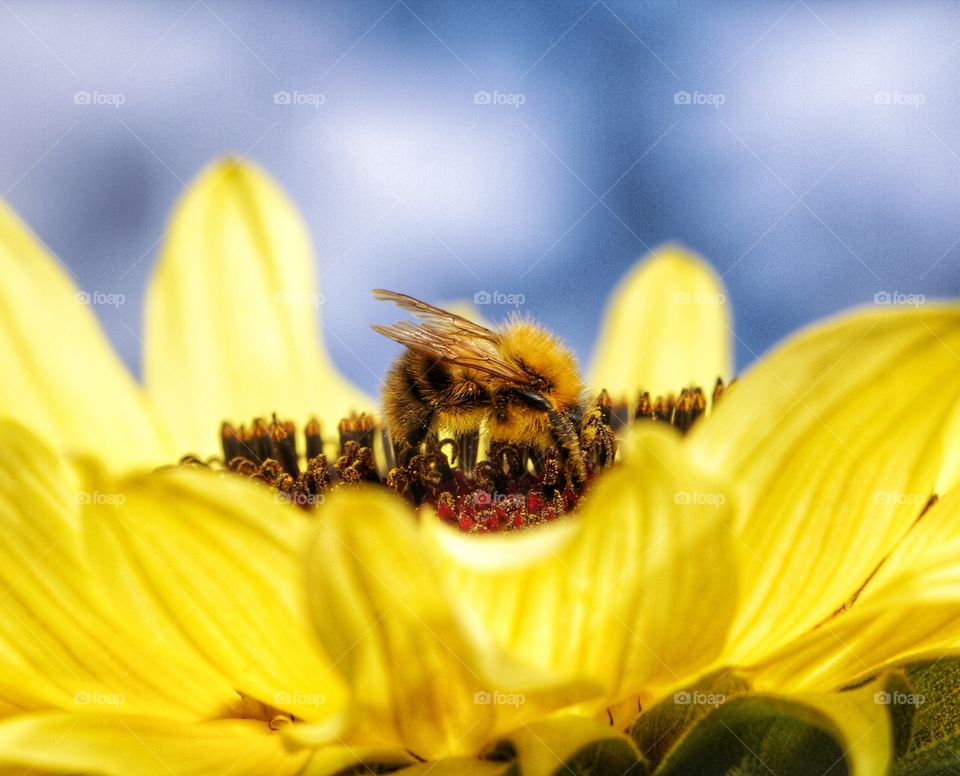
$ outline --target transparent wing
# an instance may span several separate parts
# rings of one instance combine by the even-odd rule
[[[373,296],[379,300],[393,302],[403,309],[412,313],[425,323],[451,329],[476,338],[485,339],[495,343],[500,339],[495,332],[449,311],[436,307],[410,296],[382,289],[373,289]]]
[[[512,383],[523,386],[530,382],[530,375],[511,362],[504,360],[498,352],[499,338],[497,333],[452,313],[430,305],[408,296],[378,289],[374,291],[375,298],[396,302],[400,307],[415,313],[422,321],[418,323],[405,321],[390,325],[374,325],[374,330],[414,351],[447,363],[477,370]]]

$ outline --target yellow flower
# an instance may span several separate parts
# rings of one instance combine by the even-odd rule
[[[960,507],[955,486],[960,307],[858,311],[803,331],[754,365],[683,438],[664,424],[639,422],[626,440],[623,461],[599,477],[575,518],[507,536],[467,536],[434,519],[416,520],[408,505],[379,488],[340,489],[312,514],[279,502],[266,487],[237,477],[193,468],[116,474],[214,450],[219,421],[278,409],[284,416],[336,418],[359,397],[334,376],[313,336],[313,306],[285,304],[312,287],[302,227],[274,186],[248,168],[229,162],[205,174],[181,206],[147,299],[146,397],[119,367],[86,308],[73,303],[74,287],[7,210],[0,217],[0,293],[3,420],[0,428],[0,773],[193,774],[328,774],[356,767],[412,773],[545,773],[592,768],[597,772],[686,773],[711,718],[734,734],[751,714],[794,720],[832,741],[855,774],[886,773],[897,741],[896,713],[876,699],[891,687],[885,669],[956,650],[960,637]],[[729,373],[728,325],[722,287],[700,260],[672,246],[630,274],[609,310],[595,371],[615,392],[667,389]],[[658,728],[665,706],[710,697],[690,735]]]
[[[323,298],[317,293],[308,235],[300,217],[277,186],[254,166],[227,160],[212,166],[193,183],[172,218],[157,267],[147,289],[143,346],[144,391],[137,386],[114,355],[99,328],[87,298],[5,205],[0,202],[0,260],[4,281],[0,294],[0,311],[5,329],[0,345],[4,379],[0,385],[0,406],[66,452],[93,452],[118,472],[136,465],[160,465],[188,452],[204,457],[219,450],[219,424],[226,418],[247,419],[272,408],[286,417],[320,416],[327,436],[351,409],[369,409],[374,402],[350,385],[335,371],[317,334],[317,312]]]

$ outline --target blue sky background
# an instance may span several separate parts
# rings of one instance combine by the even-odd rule
[[[661,241],[680,240],[706,256],[724,277],[734,307],[741,367],[795,327],[853,304],[871,302],[878,292],[955,297],[960,289],[960,3],[791,2],[421,2],[414,0],[270,4],[250,2],[0,2],[0,192],[91,292],[125,294],[126,304],[96,310],[125,361],[139,373],[141,302],[169,211],[189,180],[219,154],[240,153],[268,169],[300,206],[316,243],[327,342],[344,372],[373,391],[396,348],[369,330],[369,323],[392,318],[368,293],[380,285],[435,300],[469,297],[482,290],[524,294],[527,309],[564,336],[588,363],[603,302],[631,263]],[[74,94],[122,95],[123,104],[76,104]],[[277,91],[298,92],[304,104],[275,105]],[[488,105],[474,100],[476,92],[496,93]]]

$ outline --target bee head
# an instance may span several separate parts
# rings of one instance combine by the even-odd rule
[[[552,405],[549,399],[540,392],[529,390],[517,390],[514,394],[518,400],[533,409],[548,412],[553,409]]]
[[[556,411],[568,413],[578,407],[584,390],[575,358],[571,352],[558,337],[530,320],[514,317],[500,331],[502,352],[530,376],[529,385],[517,387],[516,396],[518,401],[532,409],[544,412]]]

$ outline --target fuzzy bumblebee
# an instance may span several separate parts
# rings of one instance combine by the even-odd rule
[[[584,479],[585,469],[579,443],[580,427],[589,406],[574,356],[558,337],[529,319],[515,315],[495,329],[489,329],[455,314],[403,294],[378,289],[373,292],[377,299],[394,302],[419,320],[372,326],[376,331],[408,348],[391,367],[385,382],[383,397],[386,422],[392,441],[404,455],[416,452],[428,434],[444,427],[457,436],[473,433],[485,425],[493,441],[522,445],[541,451],[558,446],[564,451],[579,479]]]

